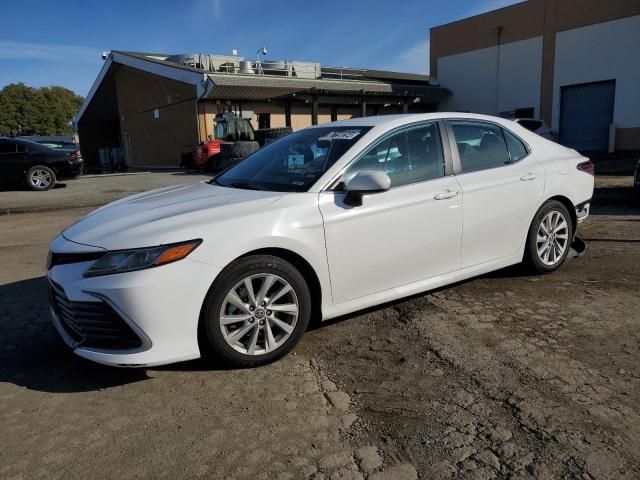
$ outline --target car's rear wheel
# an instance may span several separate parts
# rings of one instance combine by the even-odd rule
[[[26,181],[27,185],[31,190],[38,191],[43,191],[51,189],[56,184],[56,177],[54,171],[48,167],[39,165],[29,169],[26,175]]]
[[[537,213],[529,229],[527,242],[526,259],[531,267],[537,272],[546,273],[556,270],[565,260],[569,252],[573,237],[573,229],[572,220],[568,210],[563,204],[555,200],[551,200],[543,205]]]
[[[311,299],[308,287],[302,275],[293,265],[278,257],[267,255],[256,255],[242,258],[225,269],[211,288],[204,305],[201,327],[208,345],[215,355],[229,365],[242,368],[259,366],[283,357],[297,344],[308,326],[311,310]]]

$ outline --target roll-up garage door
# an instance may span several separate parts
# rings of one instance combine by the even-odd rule
[[[613,115],[615,91],[615,80],[605,81],[561,87],[560,129],[559,134],[560,143],[568,147],[583,151],[607,151],[609,139],[609,127],[613,120]]]

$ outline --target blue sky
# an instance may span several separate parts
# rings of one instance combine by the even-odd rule
[[[229,54],[234,47],[242,55],[253,59],[258,48],[265,46],[269,50],[268,58],[316,61],[324,65],[373,68],[423,73],[428,73],[428,31],[430,27],[512,4],[518,0],[369,0],[365,1],[333,0],[200,0],[58,1],[32,0],[27,2],[0,0],[0,10],[5,21],[0,31],[0,88],[8,83],[23,82],[32,86],[63,85],[85,96],[102,66],[100,55],[103,50],[119,50],[178,53],[208,53]]]

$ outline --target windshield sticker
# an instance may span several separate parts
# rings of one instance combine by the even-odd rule
[[[318,140],[351,140],[355,138],[361,134],[361,130],[346,130],[342,131],[334,131],[329,133],[323,137]]]
[[[288,167],[289,169],[293,169],[299,167],[304,166],[304,155],[302,154],[290,154],[288,157]]]

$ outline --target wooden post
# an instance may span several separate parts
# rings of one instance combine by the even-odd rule
[[[292,124],[291,117],[291,104],[292,103],[288,102],[285,105],[285,126],[291,128]]]
[[[317,125],[318,123],[318,103],[316,95],[314,94],[312,98],[312,108],[311,113],[312,125]]]

